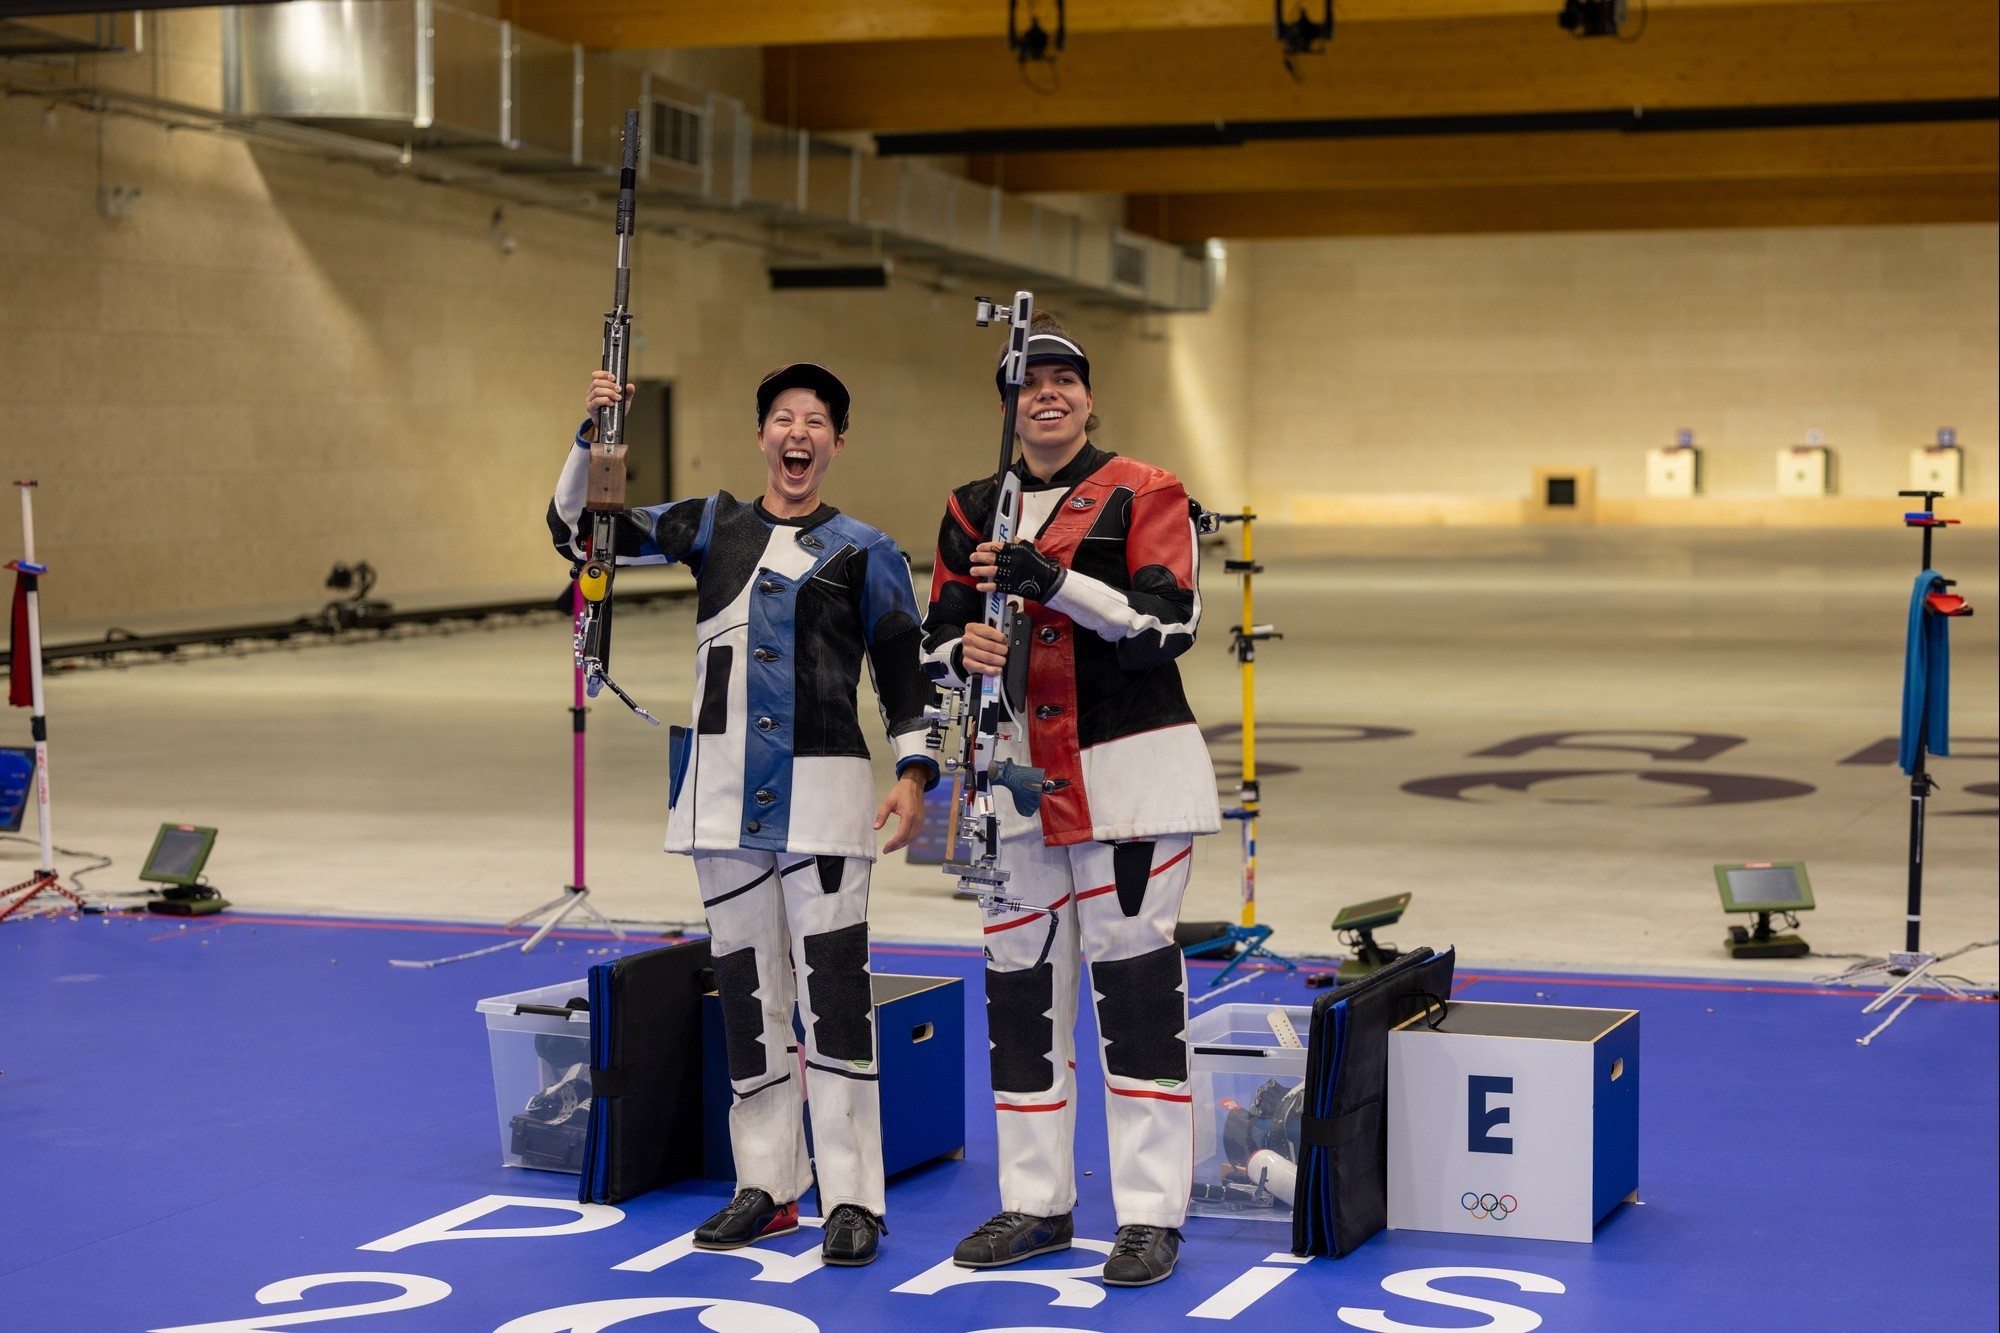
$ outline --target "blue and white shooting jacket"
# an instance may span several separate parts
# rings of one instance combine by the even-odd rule
[[[617,561],[621,566],[679,561],[694,573],[697,587],[696,664],[692,726],[672,729],[668,852],[743,849],[874,858],[874,796],[868,750],[857,715],[857,691],[864,657],[870,669],[900,775],[912,765],[925,765],[927,786],[937,782],[937,765],[926,749],[924,710],[936,693],[920,662],[921,626],[908,563],[889,536],[826,505],[799,520],[774,518],[761,504],[719,494],[626,511],[619,526]],[[587,448],[576,448],[565,465],[547,516],[557,550],[576,561],[584,557],[581,523],[587,486]]]

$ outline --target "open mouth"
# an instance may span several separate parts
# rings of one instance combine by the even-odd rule
[[[1038,423],[1046,423],[1059,421],[1069,414],[1066,409],[1052,407],[1038,410],[1032,413],[1030,419]]]
[[[782,457],[783,470],[787,478],[793,480],[803,480],[807,478],[812,468],[813,458],[811,452],[798,450],[787,450]]]

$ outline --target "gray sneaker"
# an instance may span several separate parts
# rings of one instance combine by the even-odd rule
[[[1113,1249],[1103,1268],[1103,1281],[1107,1286],[1138,1287],[1156,1283],[1170,1276],[1175,1266],[1182,1237],[1179,1230],[1157,1226],[1130,1225],[1119,1227]]]
[[[1001,1212],[957,1244],[952,1260],[957,1266],[978,1269],[1006,1266],[1029,1258],[1070,1248],[1074,1233],[1071,1213],[1045,1218],[1017,1212]]]

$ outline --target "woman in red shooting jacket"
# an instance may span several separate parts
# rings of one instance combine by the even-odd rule
[[[1069,1247],[1073,1236],[1075,1095],[1074,1046],[1079,958],[1088,962],[1096,1002],[1118,1236],[1103,1273],[1108,1286],[1148,1286],[1173,1272],[1191,1188],[1192,1134],[1185,968],[1173,935],[1190,872],[1193,838],[1221,827],[1214,775],[1174,660],[1193,644],[1200,613],[1194,507],[1180,481],[1165,469],[1098,449],[1088,356],[1052,316],[1035,315],[1016,414],[1024,539],[1003,546],[988,540],[1000,484],[995,474],[954,490],[941,526],[924,641],[925,666],[940,684],[955,686],[1005,667],[1005,639],[984,622],[984,593],[995,588],[1017,599],[1029,622],[1026,713],[999,744],[999,755],[1039,767],[1057,784],[1030,818],[1000,799],[1001,861],[1014,896],[1056,910],[1053,948],[1045,914],[1022,911],[991,918],[983,928],[1002,1211],[959,1244],[953,1258],[961,1267],[993,1268]]]

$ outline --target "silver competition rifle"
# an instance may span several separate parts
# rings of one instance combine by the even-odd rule
[[[1007,666],[1002,675],[969,675],[965,687],[944,692],[943,705],[929,710],[932,748],[945,749],[945,734],[955,726],[961,734],[956,756],[943,761],[953,780],[954,823],[949,830],[945,871],[958,877],[958,893],[977,898],[988,918],[1022,910],[1050,915],[1052,943],[1056,916],[1051,909],[1019,899],[1007,891],[1008,873],[999,867],[999,817],[994,805],[996,793],[1005,790],[1020,816],[1037,815],[1043,795],[1055,788],[1042,770],[998,756],[998,742],[1014,736],[1013,728],[1025,714],[1029,622],[1014,600],[997,590],[986,594],[984,623],[999,630],[1008,641]],[[996,502],[989,540],[1005,544],[1017,539],[1021,526],[1022,497],[1020,481],[1014,470],[1015,420],[1023,381],[1033,307],[1032,292],[1017,291],[1010,311],[983,297],[976,298],[975,322],[981,327],[1004,320],[1010,333],[1003,369],[1003,417]],[[952,849],[962,841],[971,851],[965,862],[953,862]]]
[[[617,251],[613,308],[605,314],[602,368],[612,374],[619,396],[597,410],[597,435],[589,450],[585,558],[577,583],[586,606],[573,644],[578,668],[583,672],[587,696],[594,699],[606,686],[642,719],[657,727],[658,721],[608,676],[612,611],[611,591],[616,565],[618,523],[625,512],[626,464],[624,387],[627,382],[630,346],[629,267],[640,144],[639,111],[626,112],[615,226]]]

